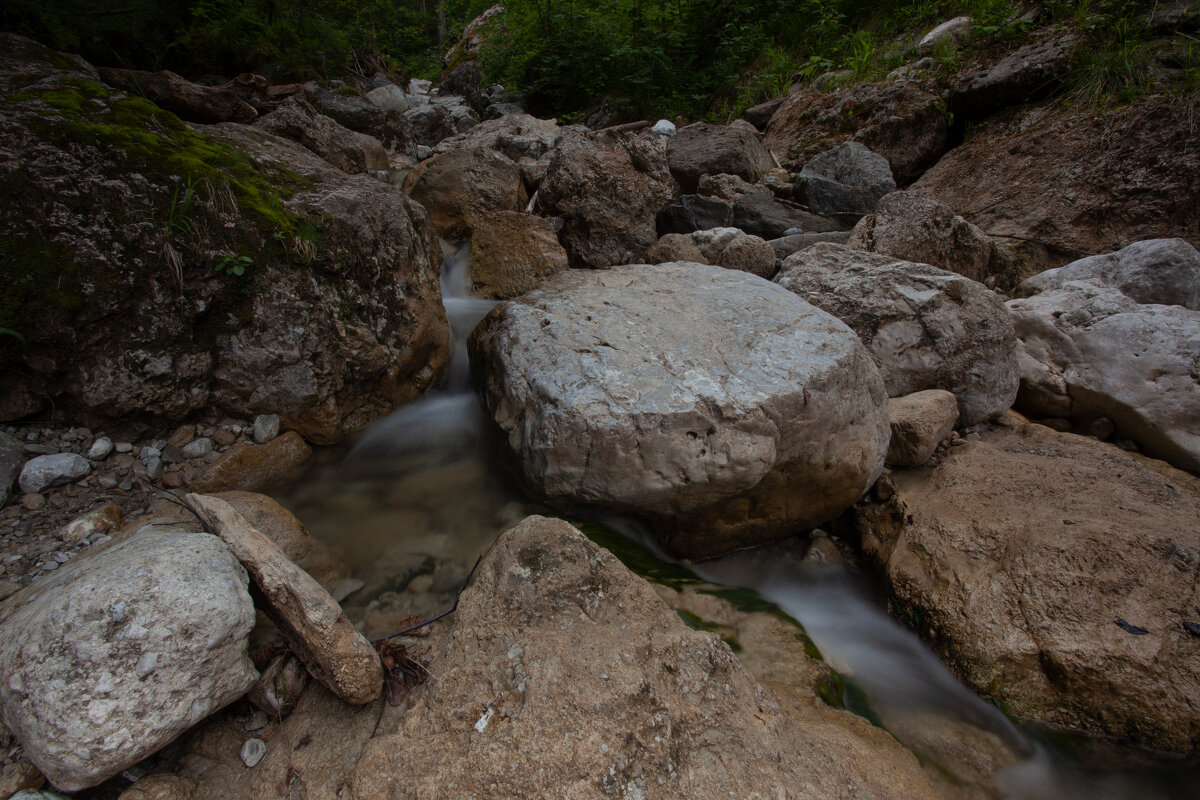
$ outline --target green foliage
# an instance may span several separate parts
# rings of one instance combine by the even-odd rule
[[[233,255],[226,255],[217,265],[214,271],[218,273],[225,272],[227,275],[240,277],[244,275],[247,269],[253,266],[253,257],[246,255],[237,256]]]

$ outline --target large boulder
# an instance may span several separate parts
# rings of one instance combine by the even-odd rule
[[[350,175],[372,171],[386,171],[389,167],[388,155],[378,140],[370,136],[347,129],[329,117],[316,111],[312,105],[300,97],[291,97],[275,110],[255,122],[255,126],[296,142]]]
[[[554,275],[568,268],[567,253],[558,240],[552,224],[546,219],[522,212],[502,211],[478,221],[471,235],[468,263],[472,296],[496,299],[511,299],[530,291]]]
[[[844,321],[858,334],[878,364],[891,398],[927,389],[946,389],[958,398],[961,424],[971,425],[1008,410],[1016,395],[1018,383],[1016,335],[1001,298],[984,286],[959,275],[929,266],[856,250],[835,243],[819,243],[786,258],[775,282]]]
[[[763,193],[756,192],[742,195],[733,205],[732,226],[767,240],[777,239],[791,232],[817,233],[843,230],[843,226],[835,220],[803,210],[795,205]]]
[[[5,724],[22,744],[26,754],[60,790],[74,791],[99,783],[145,758],[211,713],[242,696],[258,677],[248,656],[248,636],[255,618],[244,569],[218,538],[181,527],[145,527],[126,540],[94,554],[74,560],[0,605],[0,706]]]
[[[701,177],[705,175],[730,174],[738,176],[753,184],[765,173],[774,167],[770,153],[764,148],[755,132],[734,126],[714,125],[706,123],[695,123],[678,130],[667,146],[667,159],[671,173],[685,192],[696,192]]]
[[[412,124],[399,110],[382,108],[367,100],[356,92],[345,87],[335,91],[315,82],[304,84],[304,98],[321,113],[328,116],[344,127],[373,137],[383,145],[389,154],[415,158],[417,143]]]
[[[1013,714],[1068,728],[1078,728],[1163,751],[1194,755],[1200,747],[1200,717],[1195,712],[1195,698],[1200,695],[1200,591],[1195,578],[1200,565],[1200,499],[1187,488],[1188,475],[1146,461],[1092,439],[1014,420],[1015,430],[984,431],[981,441],[950,449],[930,473],[895,472],[897,496],[891,505],[858,507],[855,521],[864,551],[886,576],[895,614],[915,621],[959,678]]]
[[[846,244],[853,248],[880,253],[904,260],[929,264],[983,283],[988,276],[993,247],[990,239],[977,227],[941,204],[918,193],[904,191],[890,193],[879,201],[873,213],[859,221]]]
[[[769,280],[775,274],[777,262],[773,248],[760,237],[747,234],[736,228],[726,227],[694,232],[686,237],[699,250],[701,263],[713,264],[729,269],[735,269],[751,273]]]
[[[442,140],[434,148],[435,154],[455,149],[484,147],[496,150],[514,161],[518,161],[523,158],[540,159],[549,153],[557,144],[563,133],[554,119],[540,119],[523,113],[505,115],[495,119],[485,121],[465,132]]]
[[[833,149],[817,155],[801,169],[795,185],[795,198],[806,205],[813,211],[821,214],[846,213],[864,215],[872,212],[881,198],[897,189],[890,167],[886,159],[857,142],[847,141]]]
[[[668,171],[663,137],[647,133],[586,132],[573,130],[563,134],[539,191],[540,207],[547,215],[561,217],[563,226],[560,235],[573,267],[602,268],[643,260],[646,250],[658,240],[654,218],[670,201],[676,185]]]
[[[817,155],[846,141],[856,141],[887,159],[896,182],[901,185],[912,182],[939,159],[947,145],[947,117],[944,101],[908,80],[892,83],[866,84],[825,93],[806,89],[792,94],[771,118],[763,142],[788,169],[797,170]]]
[[[842,793],[883,798],[925,798],[934,796],[912,757],[844,712],[815,710],[809,687],[796,687],[807,702],[766,693],[716,635],[689,629],[646,583],[564,521],[532,516],[504,534],[483,559],[473,581],[460,597],[453,637],[446,637],[436,656],[437,680],[421,690],[394,731],[368,741],[350,783],[356,797],[502,797],[647,798],[783,797],[822,798]],[[804,704],[803,724],[790,710]]]
[[[992,117],[961,145],[947,154],[912,187],[962,213],[989,235],[1007,237],[1033,250],[1031,265],[1015,277],[1014,284],[1045,268],[1060,265],[1084,255],[1114,251],[1139,240],[1156,237],[1181,237],[1200,247],[1200,150],[1179,120],[1179,105],[1166,99],[1152,97],[1100,114],[1050,103],[1026,106]]]
[[[512,160],[488,147],[449,150],[421,162],[406,178],[404,191],[428,210],[431,223],[438,236],[454,241],[470,240],[471,232],[481,220],[501,211],[523,211],[528,201],[519,168]]]
[[[100,77],[109,85],[137,94],[188,121],[207,124],[225,122],[253,123],[260,113],[249,101],[265,94],[267,80],[261,76],[245,74],[221,86],[207,86],[194,83],[173,72],[166,70],[155,72],[112,68],[100,70]]]
[[[883,386],[867,352],[844,324],[753,275],[699,264],[669,263],[596,272],[571,271],[518,301],[502,304],[481,323],[471,338],[472,360],[483,373],[485,396],[519,474],[530,489],[562,508],[588,507],[637,515],[652,522],[669,548],[690,555],[708,555],[791,533],[833,518],[871,486],[881,470],[889,436]]]
[[[469,131],[478,124],[479,118],[461,97],[432,98],[429,103],[411,108],[402,115],[412,129],[414,138],[417,144],[431,147],[435,146],[445,139]]]
[[[1050,35],[1022,45],[993,62],[967,65],[954,79],[947,97],[948,108],[957,118],[969,120],[982,118],[1014,104],[1045,98],[1060,89],[1070,68],[1072,52],[1076,44],[1075,36],[1057,31]]]
[[[4,325],[24,334],[26,346],[0,348],[5,384],[53,401],[58,409],[93,427],[137,418],[175,419],[215,406],[244,417],[269,412],[312,441],[333,442],[435,384],[448,354],[448,335],[437,283],[436,249],[423,209],[379,181],[345,174],[297,144],[256,128],[229,123],[196,129],[145,100],[112,91],[60,57],[29,42],[24,57],[0,61],[0,82],[11,95],[0,111],[0,134],[16,157],[0,163],[0,283],[13,288],[4,296]]]
[[[673,234],[689,234],[696,231],[725,227],[731,223],[733,214],[730,203],[718,198],[697,194],[685,194],[677,198],[668,206],[658,212],[656,220],[657,231],[662,235]]]
[[[1200,471],[1200,392],[1196,364],[1200,362],[1200,255],[1190,244],[1178,239],[1142,241],[1111,255],[1088,258],[1037,276],[1017,287],[1018,295],[1030,295],[1007,303],[1021,344],[1021,389],[1018,406],[1037,416],[1070,417],[1085,423],[1104,416],[1115,423],[1118,437],[1135,440],[1145,451],[1191,471]]]

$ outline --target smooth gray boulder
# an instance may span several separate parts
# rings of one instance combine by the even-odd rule
[[[248,635],[256,620],[245,571],[219,538],[180,527],[146,527],[125,541],[93,555],[73,560],[0,606],[0,713],[28,756],[60,790],[73,791],[96,785],[150,755],[211,713],[244,695],[258,676],[248,656]]]
[[[872,212],[880,199],[897,189],[888,160],[858,142],[848,141],[815,157],[802,168],[795,184],[796,198],[818,214],[847,213],[867,214]]]
[[[699,122],[678,130],[667,146],[666,155],[671,175],[677,180],[685,192],[695,192],[702,175],[729,174],[737,175],[752,184],[775,165],[770,154],[763,146],[755,129],[747,130],[732,126],[715,125]]]
[[[1200,280],[1200,253],[1182,240],[1149,240],[1105,256],[1090,257],[1034,277],[1016,287],[1019,294],[1031,295],[1007,302],[1021,345],[1021,389],[1017,405],[1034,416],[1065,416],[1083,422],[1106,416],[1116,425],[1116,437],[1134,440],[1148,453],[1194,472],[1200,470],[1200,312],[1196,310]]]
[[[472,359],[483,375],[485,397],[521,478],[529,488],[559,508],[595,508],[638,516],[652,523],[666,546],[686,556],[710,555],[794,533],[835,517],[870,488],[882,470],[889,434],[883,381],[859,339],[841,322],[770,283],[746,273],[692,263],[629,266],[601,272],[569,271],[540,289],[495,309],[470,338]]]
[[[21,471],[18,481],[23,493],[40,493],[50,488],[76,482],[90,473],[91,467],[89,463],[83,456],[73,453],[58,453],[38,456],[25,463]]]
[[[927,389],[946,389],[957,396],[962,425],[977,424],[1010,408],[1018,389],[1017,338],[1001,298],[984,286],[955,273],[833,243],[819,243],[787,258],[774,281],[844,321],[858,334],[878,364],[891,398]]]

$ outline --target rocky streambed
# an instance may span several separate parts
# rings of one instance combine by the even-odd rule
[[[1193,786],[1200,731],[1200,486],[1197,482],[1200,251],[1183,238],[1152,238],[1140,223],[1104,253],[1058,265],[1086,235],[1019,252],[942,204],[950,161],[938,96],[966,92],[923,81],[918,64],[875,87],[793,95],[755,125],[634,125],[596,131],[468,104],[378,75],[362,87],[270,86],[249,77],[216,88],[106,71],[7,36],[1,129],[23,156],[2,162],[4,179],[24,200],[3,207],[6,328],[0,466],[7,501],[0,504],[0,708],[9,737],[0,794],[144,797],[1185,797]],[[1081,771],[1041,738],[1073,736]],[[852,105],[858,132],[828,129]],[[1186,154],[1160,194],[1189,174]],[[439,623],[406,629],[453,606]],[[128,91],[142,79],[153,102]]]

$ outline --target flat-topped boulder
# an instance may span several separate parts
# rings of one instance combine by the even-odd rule
[[[594,508],[636,515],[653,523],[670,549],[690,555],[706,555],[793,533],[837,516],[871,486],[882,470],[889,434],[883,383],[865,348],[844,324],[784,290],[750,274],[685,262],[637,265],[601,272],[570,271],[514,302],[504,303],[483,321],[471,339],[472,360],[482,372],[487,400],[520,476],[531,490],[562,509]]]

